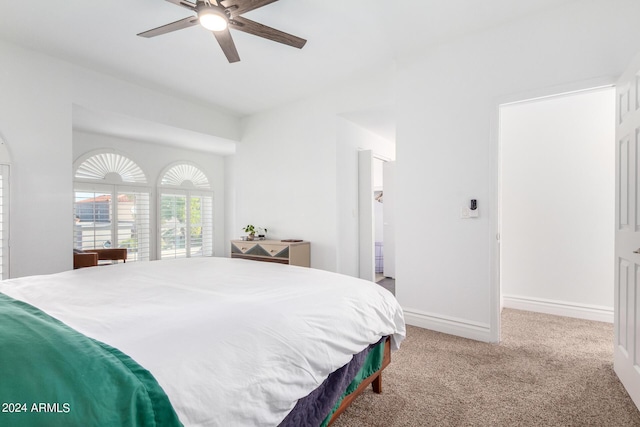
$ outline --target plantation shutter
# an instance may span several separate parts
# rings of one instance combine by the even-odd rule
[[[201,223],[202,231],[202,256],[213,256],[213,197],[209,196],[201,196],[202,203]]]
[[[149,260],[150,256],[150,194],[147,192],[124,192],[122,191],[118,193],[117,204],[117,247],[126,247],[128,250],[127,259],[132,261],[145,260]]]
[[[114,186],[108,191],[78,189],[75,191],[74,210],[75,219],[74,232],[74,248],[85,250],[105,248],[128,248],[127,261],[134,261],[150,260],[150,193],[146,191],[122,189]]]
[[[189,227],[190,231],[189,248],[190,256],[194,257],[199,256],[212,256],[213,252],[213,232],[212,222],[213,198],[209,196],[195,195],[190,197],[190,208]]]
[[[180,258],[188,257],[186,244],[187,210],[187,196],[179,194],[161,194],[160,247],[161,259]]]
[[[160,259],[207,256],[213,256],[213,196],[211,192],[205,190],[210,189],[209,182],[205,174],[196,166],[189,164],[177,164],[168,169],[162,177],[160,184]]]
[[[148,187],[140,186],[147,183],[146,176],[140,167],[131,159],[115,152],[97,152],[79,163],[75,173],[74,212],[75,217],[74,234],[74,248],[86,250],[105,248],[127,248],[127,261],[150,260],[151,221],[150,202],[151,194]]]
[[[74,200],[74,214],[75,218],[74,231],[74,248],[84,250],[112,247],[112,232],[113,224],[112,201],[113,195],[111,191],[90,191],[76,190]]]

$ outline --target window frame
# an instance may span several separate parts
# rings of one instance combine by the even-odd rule
[[[146,250],[146,257],[141,258],[137,256],[128,258],[129,262],[142,261],[149,261],[154,259],[154,234],[153,187],[148,184],[147,174],[133,158],[127,154],[113,149],[99,149],[85,153],[74,162],[73,175],[73,210],[75,215],[76,192],[89,192],[110,194],[113,202],[110,209],[111,221],[110,233],[112,242],[118,242],[119,235],[118,206],[118,196],[122,193],[142,193],[148,196],[148,215],[146,232],[148,243]],[[79,168],[89,159],[100,154],[111,154],[122,157],[139,169],[143,176],[144,181],[124,181],[122,175],[113,171],[107,172],[103,178],[76,178]],[[76,231],[74,227],[73,238],[73,247],[76,248]]]
[[[112,202],[110,214],[111,218],[110,231],[111,241],[117,244],[119,236],[119,207],[118,195],[124,193],[142,193],[148,195],[148,231],[147,229],[148,243],[146,250],[147,256],[139,259],[136,257],[128,257],[128,262],[143,261],[148,261],[152,259],[152,250],[153,246],[152,235],[152,222],[153,213],[151,209],[153,204],[152,199],[153,195],[149,187],[124,185],[120,184],[88,183],[86,182],[75,181],[73,190],[74,198],[74,214],[76,201],[75,196],[77,192],[110,194]],[[76,245],[75,229],[74,231],[74,249]]]
[[[162,249],[163,240],[162,209],[163,196],[168,195],[185,196],[185,224],[187,228],[185,231],[185,244],[186,258],[194,257],[191,251],[192,244],[191,233],[192,224],[190,207],[192,198],[197,197],[210,199],[210,212],[206,215],[201,214],[201,222],[198,226],[202,227],[203,231],[201,246],[203,253],[200,257],[214,256],[214,192],[211,188],[211,181],[208,176],[200,166],[188,161],[179,161],[171,164],[166,167],[159,176],[157,188],[157,213],[156,222],[157,226],[156,243],[157,258],[158,260],[179,258],[175,256],[171,257],[163,258]],[[163,181],[166,175],[175,168],[184,165],[189,166],[198,170],[207,180],[207,187],[201,186],[196,186],[192,184],[173,185],[163,184]],[[209,230],[208,236],[204,235],[205,228]],[[208,223],[205,223],[205,216],[208,216]]]

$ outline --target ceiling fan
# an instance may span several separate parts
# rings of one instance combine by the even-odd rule
[[[278,0],[198,0],[194,3],[184,0],[165,0],[195,12],[196,16],[189,17],[138,34],[138,36],[149,38],[186,28],[199,24],[212,32],[230,63],[241,61],[229,30],[230,28],[298,48],[305,46],[306,40],[261,24],[240,16],[243,14],[274,2]]]

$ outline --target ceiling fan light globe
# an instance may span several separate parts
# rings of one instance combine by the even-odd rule
[[[226,16],[216,10],[209,10],[202,10],[198,15],[199,20],[201,25],[208,30],[213,31],[222,31],[228,27],[228,22]]]

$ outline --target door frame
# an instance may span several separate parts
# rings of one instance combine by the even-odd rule
[[[397,164],[395,160],[385,160],[382,165],[383,173],[383,190],[385,193],[384,197],[387,203],[383,205],[383,270],[384,276],[396,280],[396,227],[396,215],[395,211],[396,201],[396,174]]]
[[[373,169],[373,150],[368,149],[358,151],[358,241],[359,248],[358,253],[358,264],[359,278],[370,281],[375,282],[375,253],[374,230]]]
[[[375,282],[375,232],[374,230],[375,216],[373,204],[373,194],[374,190],[373,181],[373,162],[377,160],[384,162],[393,161],[387,157],[379,154],[372,149],[360,149],[358,152],[358,272],[358,277],[367,280]]]
[[[491,255],[490,282],[490,342],[499,343],[501,339],[501,322],[500,317],[502,306],[502,298],[500,276],[500,244],[501,220],[500,216],[501,210],[501,152],[500,129],[500,107],[504,105],[556,96],[560,94],[567,94],[615,86],[618,77],[612,76],[607,76],[593,79],[521,92],[494,98],[490,121],[490,149],[492,153],[490,167],[492,172],[491,183],[491,204],[493,208],[489,214],[489,220],[491,225],[490,250]]]

